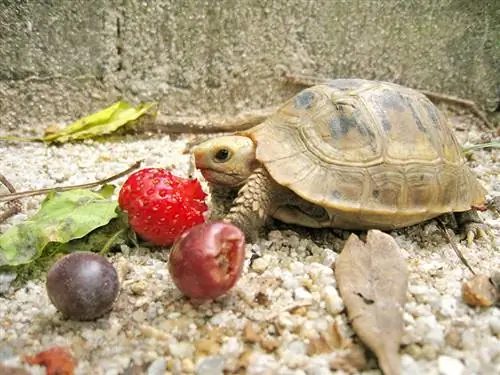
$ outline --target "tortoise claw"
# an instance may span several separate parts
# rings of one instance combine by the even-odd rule
[[[469,247],[478,239],[482,239],[493,238],[493,233],[491,229],[484,223],[471,222],[464,225],[462,229],[465,236],[467,246]]]
[[[461,231],[463,235],[462,240],[465,236],[467,246],[470,247],[475,240],[481,238],[492,238],[494,237],[493,233],[491,229],[488,225],[483,222],[475,209],[471,209],[471,210],[463,212],[455,213],[455,216],[459,225]]]

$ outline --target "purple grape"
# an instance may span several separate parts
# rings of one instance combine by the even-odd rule
[[[46,286],[49,298],[54,306],[67,317],[74,320],[93,320],[105,314],[112,306],[119,292],[119,282],[117,272],[113,265],[102,256],[91,252],[75,252],[65,256],[56,262],[48,272]]]

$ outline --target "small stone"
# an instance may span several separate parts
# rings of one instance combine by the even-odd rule
[[[289,344],[288,345],[286,349],[290,354],[297,355],[297,356],[306,354],[307,350],[307,346],[304,342],[296,340],[297,341],[293,341]]]
[[[246,342],[251,343],[255,343],[259,341],[261,337],[260,334],[260,328],[255,324],[251,322],[248,322],[245,326],[243,330],[243,336]]]
[[[219,350],[221,345],[212,339],[201,339],[196,342],[195,346],[198,353],[205,355],[211,355],[216,354]]]
[[[422,340],[423,343],[429,344],[440,347],[444,342],[444,329],[436,320],[435,316],[431,315],[427,316],[423,316],[419,317],[415,320],[415,330],[418,335]]]
[[[181,358],[185,358],[190,357],[194,354],[194,349],[193,345],[187,342],[176,342],[169,344],[169,350],[170,354],[174,357]]]
[[[455,358],[449,357],[450,356],[441,355],[438,359],[438,367],[440,375],[459,375],[463,374],[465,367],[461,361]]]
[[[430,290],[426,285],[413,284],[409,284],[408,287],[408,292],[414,296],[418,296],[428,294]]]
[[[231,337],[225,341],[221,348],[220,353],[222,355],[226,358],[235,358],[239,356],[243,350],[244,349],[244,345],[243,344],[238,338],[234,337]]]
[[[292,290],[297,288],[301,286],[299,281],[291,272],[287,271],[283,271],[282,273],[281,271],[280,277],[282,281],[282,285],[285,289]]]
[[[290,312],[292,315],[301,316],[306,316],[308,312],[308,308],[305,306],[298,306],[291,309]]]
[[[136,295],[143,295],[147,288],[148,284],[145,280],[137,280],[129,285],[129,287],[132,293]]]
[[[452,328],[446,333],[445,337],[445,341],[446,345],[447,345],[454,348],[460,349],[461,345],[461,335],[459,330],[454,327],[450,327]]]
[[[263,272],[267,269],[269,265],[269,261],[268,257],[264,256],[259,258],[258,258],[253,261],[251,266],[252,270],[258,273],[262,273]]]
[[[311,293],[306,290],[305,288],[301,287],[294,289],[294,296],[295,300],[304,301],[312,301],[313,298]]]
[[[140,309],[135,311],[132,314],[132,319],[139,323],[143,322],[146,318],[146,312]]]
[[[4,294],[5,293],[9,290],[11,283],[16,279],[17,275],[17,273],[12,271],[5,270],[0,273],[0,295]]]
[[[338,292],[336,288],[332,286],[328,286],[323,289],[324,299],[326,304],[326,308],[329,313],[333,315],[337,315],[341,313],[345,308],[344,303]]]
[[[429,344],[427,344],[422,347],[421,356],[427,360],[431,361],[436,359],[437,357],[437,350],[436,346]]]
[[[245,355],[245,360],[247,363],[247,369],[246,374],[251,375],[272,374],[276,373],[276,372],[279,367],[279,365],[274,357],[274,356],[257,352],[250,352],[246,357]],[[241,363],[244,365],[246,363]]]
[[[195,367],[193,361],[189,358],[184,358],[181,363],[183,374],[194,373],[195,369]]]
[[[430,298],[434,293],[435,295],[435,290],[434,290],[430,288],[426,285],[410,284],[408,288],[408,291],[414,298],[418,303],[428,303]]]
[[[331,268],[335,263],[336,259],[338,255],[336,252],[331,249],[324,249],[322,255],[322,264]]]
[[[439,312],[445,317],[452,317],[456,315],[457,307],[457,302],[455,298],[448,296],[443,296],[440,301],[439,304]]]
[[[496,302],[498,297],[496,288],[491,282],[489,277],[485,275],[476,275],[468,281],[463,284],[462,289],[463,298],[466,303],[472,306],[490,307]]]
[[[275,338],[263,337],[260,341],[260,346],[267,352],[274,352],[280,345],[280,344],[279,340]]]
[[[402,373],[406,375],[419,375],[423,372],[421,372],[417,363],[411,356],[407,354],[402,354],[401,359]]]
[[[293,275],[298,276],[303,276],[305,272],[304,271],[304,264],[300,262],[296,261],[290,265],[290,268],[289,268]]]
[[[477,347],[478,341],[474,332],[470,330],[464,330],[462,333],[461,344],[462,342],[462,348],[468,350],[475,350]]]
[[[490,329],[494,335],[500,336],[500,318],[494,318],[489,321],[489,325]]]
[[[213,356],[209,357],[206,357],[200,360],[197,365],[195,371],[196,375],[223,375],[224,367],[224,358],[221,356]]]
[[[166,358],[162,357],[159,357],[151,363],[147,370],[147,375],[162,375],[164,374],[166,370],[167,364]]]

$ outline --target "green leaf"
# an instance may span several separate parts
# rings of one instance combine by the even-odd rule
[[[148,110],[157,103],[143,103],[133,107],[127,102],[120,101],[98,112],[77,120],[65,128],[54,133],[42,137],[30,138],[14,137],[8,136],[4,137],[0,137],[0,140],[15,141],[37,141],[62,143],[77,140],[81,140],[89,138],[97,137],[112,133],[121,127],[145,114]]]
[[[39,211],[29,219],[17,225],[12,227],[0,236],[0,266],[16,266],[31,263],[48,252],[52,254],[64,250],[67,243],[73,240],[81,238],[98,228],[107,224],[118,215],[116,210],[118,206],[117,202],[109,199],[111,187],[107,186],[99,192],[82,189],[60,192],[49,193],[43,202]]]

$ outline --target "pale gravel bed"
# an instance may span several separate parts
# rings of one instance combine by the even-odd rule
[[[182,297],[171,282],[166,265],[167,253],[124,247],[110,258],[123,278],[121,292],[111,313],[95,322],[75,322],[64,320],[49,302],[42,278],[30,281],[19,290],[11,288],[0,299],[0,361],[7,365],[21,365],[21,357],[55,345],[69,346],[78,361],[76,374],[123,374],[135,364],[144,364],[144,374],[220,374],[225,373],[318,375],[332,373],[328,364],[337,353],[310,354],[308,347],[321,335],[329,335],[334,323],[346,338],[354,336],[345,316],[343,303],[337,291],[332,265],[343,244],[343,238],[338,231],[310,231],[299,228],[281,229],[271,228],[265,237],[247,247],[247,257],[243,277],[228,295],[216,301],[194,306]],[[480,309],[466,306],[461,297],[461,283],[471,275],[457,258],[434,220],[427,223],[391,233],[404,251],[410,270],[409,294],[404,316],[405,328],[401,360],[405,374],[499,374],[500,370],[500,312],[499,308]],[[138,140],[131,137],[112,143],[89,142],[53,147],[37,144],[1,144],[1,172],[20,190],[89,182],[122,171],[137,160],[144,159],[143,166],[171,166],[176,174],[187,175],[189,157],[182,154],[185,144],[182,139],[173,141],[168,137],[156,137]],[[461,249],[473,268],[487,275],[500,268],[499,246],[500,222],[490,211],[480,214],[495,232],[494,242],[480,241],[468,248],[460,244]],[[497,151],[477,151],[471,164],[492,196],[500,194],[498,155]],[[0,226],[0,232],[37,211],[41,197],[23,199],[23,211]],[[261,328],[260,337],[270,345],[254,344],[244,340],[244,328],[249,321]],[[379,374],[374,361],[370,359],[365,374]],[[43,368],[37,366],[27,367],[33,374],[44,374]],[[262,256],[249,266],[254,253]]]

